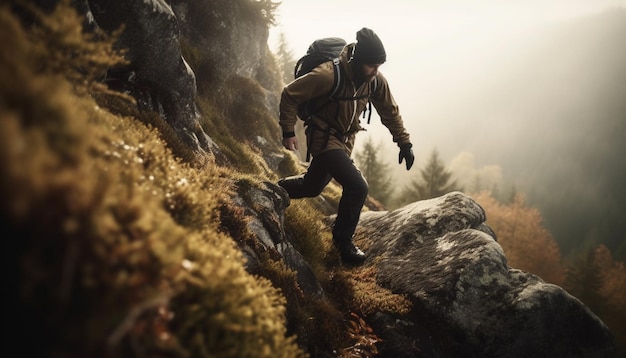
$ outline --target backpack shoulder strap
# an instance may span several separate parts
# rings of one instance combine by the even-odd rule
[[[371,117],[372,113],[372,110],[371,95],[376,91],[377,87],[377,77],[374,77],[373,81],[370,84],[370,93],[368,97],[368,101],[367,106],[368,106],[367,110],[363,112],[363,118],[365,118],[365,112],[368,111],[367,123],[370,124]]]
[[[342,85],[343,78],[341,68],[341,63],[339,58],[337,57],[332,60],[333,64],[334,74],[334,84],[332,89],[329,94],[329,97],[332,101],[335,97],[335,96],[341,87]]]

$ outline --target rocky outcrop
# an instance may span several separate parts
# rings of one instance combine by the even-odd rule
[[[123,27],[117,46],[126,51],[125,56],[131,63],[127,66],[110,71],[107,81],[111,87],[121,91],[129,92],[137,101],[140,109],[154,111],[167,121],[180,139],[192,149],[213,153],[217,148],[198,123],[199,115],[195,102],[196,90],[195,75],[182,56],[177,19],[169,4],[165,0],[142,1],[126,1],[84,0],[82,8],[88,11],[87,18],[92,20],[93,26],[98,27],[110,34]]]
[[[510,357],[609,357],[612,350],[612,336],[606,326],[577,299],[558,286],[546,283],[536,276],[508,267],[506,258],[493,233],[485,223],[486,218],[483,209],[468,196],[455,192],[432,200],[417,202],[391,212],[364,212],[359,225],[359,242],[368,249],[371,258],[366,264],[376,266],[378,282],[394,292],[405,294],[413,300],[415,321],[410,325],[419,325],[427,317],[431,325],[425,329],[434,335],[447,337],[445,345],[437,347],[438,342],[428,342],[439,356]],[[398,356],[414,357],[417,352],[398,351],[397,347],[387,345],[387,349]],[[410,330],[401,340],[397,337],[388,341],[406,342],[426,337],[412,337]],[[389,327],[389,317],[377,316],[378,325]],[[400,319],[394,332],[396,336],[407,323]]]
[[[493,231],[486,224],[485,211],[471,198],[457,191],[438,198],[414,203],[393,211],[369,211],[362,214],[355,240],[368,252],[369,258],[364,265],[376,268],[378,284],[396,293],[406,295],[412,301],[412,312],[404,316],[393,316],[383,312],[376,312],[369,317],[371,324],[382,339],[380,357],[440,357],[455,356],[488,357],[611,357],[613,350],[612,335],[602,321],[578,300],[559,287],[545,282],[536,276],[510,267]],[[242,205],[249,208],[253,202],[256,210],[249,210],[251,231],[255,232],[264,249],[279,253],[290,268],[297,272],[300,287],[307,288],[307,294],[324,295],[307,264],[293,249],[282,228],[282,213],[290,201],[281,188],[267,182],[262,189],[248,188]],[[256,262],[254,255],[248,255],[249,262]]]
[[[285,234],[283,214],[290,202],[286,192],[276,184],[268,182],[262,183],[260,187],[248,185],[244,182],[236,183],[237,193],[232,199],[236,205],[243,209],[249,231],[253,235],[252,240],[245,242],[240,242],[239,245],[246,258],[248,272],[257,273],[263,259],[259,257],[259,253],[284,261],[285,265],[297,273],[296,279],[299,288],[306,295],[313,297],[322,297],[324,293],[311,268],[300,253],[293,246]]]
[[[155,112],[169,125],[176,138],[193,151],[217,156],[220,162],[224,162],[223,155],[215,143],[200,125],[200,115],[196,101],[200,84],[204,96],[213,96],[215,102],[225,101],[220,97],[234,81],[244,79],[253,81],[261,85],[260,98],[252,98],[252,93],[247,93],[247,102],[265,108],[269,114],[276,112],[280,84],[273,72],[276,68],[267,44],[269,33],[267,20],[262,17],[253,4],[243,1],[218,0],[212,1],[193,1],[137,0],[130,1],[90,0],[71,0],[78,12],[85,17],[84,30],[93,32],[100,30],[109,35],[117,34],[116,47],[124,52],[124,57],[129,61],[128,65],[111,68],[103,81],[112,89],[129,94],[136,99],[138,110]],[[51,12],[60,0],[34,0],[33,4]],[[15,10],[28,24],[34,21],[32,14],[22,6],[16,6]],[[193,70],[181,53],[184,45],[196,61]],[[197,81],[198,74],[202,77],[202,81]]]
[[[171,0],[172,7],[177,16],[181,30],[181,36],[195,46],[199,52],[200,64],[195,70],[203,77],[208,76],[209,84],[213,86],[218,86],[232,76],[238,76],[246,78],[257,79],[262,71],[267,67],[265,61],[268,50],[267,42],[269,35],[269,30],[266,23],[260,21],[259,17],[250,13],[249,6],[240,1],[225,0],[201,1]]]
[[[216,106],[225,124],[237,140],[254,142],[266,158],[272,157],[277,151],[277,138],[280,134],[277,117],[279,96],[283,84],[278,73],[278,68],[268,46],[269,24],[259,7],[267,6],[269,2],[241,0],[221,0],[199,1],[175,0],[170,2],[177,17],[180,29],[181,41],[186,47],[197,79],[199,95]],[[250,117],[242,112],[242,108],[247,108],[248,113],[256,113]],[[241,128],[254,128],[254,130],[241,130]]]

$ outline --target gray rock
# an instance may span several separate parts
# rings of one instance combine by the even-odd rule
[[[367,250],[369,258],[365,265],[375,265],[378,284],[412,299],[413,311],[402,317],[383,312],[372,313],[368,319],[381,341],[380,357],[612,357],[614,350],[611,333],[601,320],[577,299],[558,286],[546,283],[537,276],[509,267],[506,258],[491,229],[485,222],[485,212],[474,200],[457,191],[438,198],[417,202],[393,211],[369,211],[362,214],[355,240]],[[309,292],[321,292],[319,284],[302,258],[284,238],[281,215],[289,202],[283,190],[270,183],[264,183],[266,189],[248,191],[246,203],[255,203],[257,209],[250,212],[251,217],[265,216],[264,225],[253,225],[261,241],[267,243],[266,237],[271,236],[275,247],[288,265],[298,273],[298,281]]]
[[[376,265],[379,283],[395,292],[408,295],[414,303],[413,323],[430,333],[412,339],[421,339],[421,345],[431,346],[433,356],[518,357],[609,357],[613,349],[612,335],[603,322],[578,300],[559,287],[545,282],[536,276],[508,267],[505,255],[485,221],[485,211],[469,197],[458,191],[438,198],[414,203],[390,212],[364,212],[360,221],[357,239],[364,242],[370,256],[378,258],[367,262],[371,265]],[[442,341],[422,341],[430,335],[447,338]]]
[[[219,149],[199,125],[199,113],[195,102],[196,90],[195,75],[181,54],[178,21],[169,4],[165,0],[134,1],[89,0],[81,2],[81,9],[88,10],[87,17],[90,24],[101,29],[110,34],[124,26],[117,45],[126,51],[125,57],[130,61],[130,65],[110,70],[107,80],[110,86],[117,90],[128,92],[136,98],[140,109],[153,111],[159,114],[172,128],[182,142],[194,150],[215,154]]]
[[[284,212],[289,204],[289,199],[285,191],[274,183],[268,182],[262,183],[260,188],[245,182],[238,182],[237,187],[237,195],[232,199],[240,207],[244,209],[243,214],[249,230],[253,235],[252,240],[239,242],[240,247],[246,256],[247,260],[246,267],[249,272],[255,273],[261,265],[259,252],[277,260],[282,259],[286,266],[295,272],[298,287],[304,294],[320,298],[324,296],[323,290],[310,266],[303,257],[293,246],[286,237],[284,229]]]

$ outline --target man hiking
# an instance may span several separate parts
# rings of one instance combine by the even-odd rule
[[[405,128],[397,105],[390,91],[387,79],[377,70],[386,60],[386,52],[380,39],[371,29],[363,28],[356,33],[357,42],[344,46],[335,63],[327,61],[285,86],[281,96],[279,122],[282,130],[284,148],[297,151],[298,145],[294,128],[298,119],[299,106],[308,101],[317,109],[305,122],[308,151],[313,157],[306,173],[281,179],[278,184],[286,190],[291,199],[318,196],[333,178],[342,186],[343,191],[332,233],[333,241],[343,261],[350,264],[361,264],[366,258],[365,253],[353,244],[352,238],[359,220],[361,211],[368,193],[368,184],[351,158],[356,133],[362,130],[359,119],[369,101],[375,107],[383,123],[389,130],[400,149],[399,164],[405,159],[407,171],[413,165],[414,157],[409,136]],[[340,72],[336,74],[336,64]],[[331,91],[335,94],[329,99]],[[332,90],[339,83],[340,87]],[[336,76],[343,78],[340,82]]]

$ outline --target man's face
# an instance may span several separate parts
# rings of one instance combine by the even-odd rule
[[[361,67],[362,74],[365,80],[368,81],[370,80],[378,74],[378,70],[381,65],[382,64],[363,64]]]

